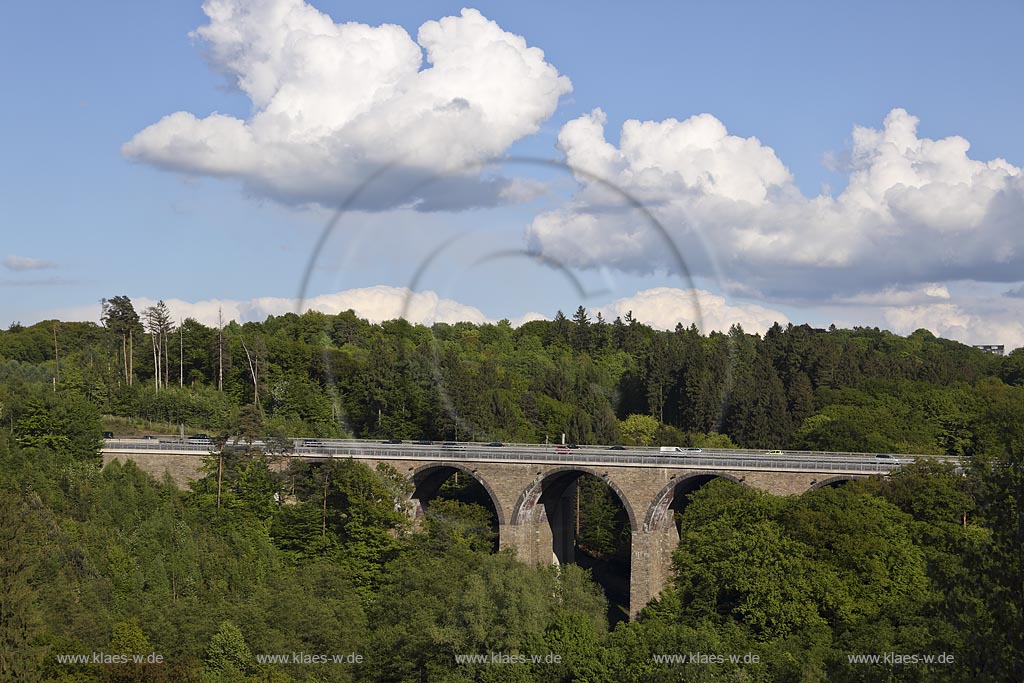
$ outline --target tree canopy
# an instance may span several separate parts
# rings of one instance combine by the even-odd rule
[[[369,323],[350,313],[290,315],[218,329],[183,320],[178,347],[132,357],[128,341],[145,346],[151,335],[115,296],[102,325],[48,322],[0,331],[0,680],[61,683],[126,680],[215,681],[936,681],[1024,680],[1024,477],[1024,382],[1019,352],[1001,358],[920,332],[905,338],[870,329],[825,331],[778,325],[762,335],[651,330],[630,317],[607,322],[580,309],[574,317],[512,325]],[[417,523],[406,513],[409,485],[397,471],[344,460],[313,463],[293,458],[285,446],[266,453],[243,447],[255,437],[281,435],[558,440],[562,432],[578,443],[825,448],[962,455],[962,468],[934,460],[906,466],[891,475],[787,497],[771,496],[732,482],[714,479],[689,494],[677,517],[680,538],[668,587],[632,622],[609,626],[607,597],[593,580],[599,568],[527,566],[508,551],[495,552],[496,516],[470,476],[448,481]],[[198,427],[239,443],[187,490],[153,479],[131,463],[100,465],[101,431],[139,419]],[[578,554],[624,564],[630,560],[630,528],[613,493],[597,478],[580,477]],[[954,663],[857,664],[851,654],[952,654]],[[558,662],[507,665],[457,661],[459,654],[559,654]],[[164,661],[115,666],[66,661],[64,654],[160,654]],[[266,661],[271,653],[359,654],[364,660],[319,666]],[[665,655],[756,655],[757,660],[692,666],[665,662]],[[182,366],[185,386],[156,381],[158,368]]]

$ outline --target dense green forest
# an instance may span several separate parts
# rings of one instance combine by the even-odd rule
[[[979,382],[996,379],[1011,385],[1024,382],[1024,350],[1000,357],[919,331],[905,338],[878,329],[818,330],[805,326],[774,326],[762,336],[746,334],[739,328],[704,336],[693,327],[659,332],[632,319],[592,319],[581,306],[570,320],[560,313],[551,321],[533,321],[514,329],[507,323],[413,325],[399,319],[374,326],[349,311],[335,316],[312,312],[271,317],[263,322],[207,327],[189,318],[174,326],[169,309],[160,304],[138,314],[127,297],[114,297],[104,304],[104,325],[50,321],[0,332],[0,379],[11,387],[47,381],[62,394],[83,398],[103,413],[225,434],[245,426],[271,435],[555,442],[564,434],[569,442],[599,444],[641,441],[669,445],[735,444],[746,447],[970,454],[969,425],[977,408]],[[632,420],[623,433],[623,421],[632,414],[655,420]],[[16,408],[5,417],[10,422],[20,418]]]
[[[213,329],[188,319],[176,328],[165,310],[134,311],[126,297],[115,297],[104,305],[104,325],[50,321],[0,332],[0,681],[161,681],[1024,681],[1024,352],[998,357],[920,331],[906,338],[874,329],[832,330],[777,326],[760,335],[653,330],[634,320],[591,320],[586,311],[522,325],[367,323],[351,313],[289,315]],[[718,444],[962,455],[966,470],[927,460],[890,476],[779,498],[719,479],[692,493],[678,520],[680,536],[671,584],[634,622],[609,623],[607,597],[584,568],[532,568],[495,549],[494,514],[471,481],[450,482],[416,526],[400,507],[409,486],[396,472],[347,461],[270,467],[271,453],[235,451],[225,458],[221,496],[213,473],[184,491],[128,465],[99,466],[100,433],[114,423],[133,429],[147,421],[230,435],[300,435],[532,441],[567,439],[581,443]],[[614,558],[623,548],[622,515],[607,487],[582,479],[580,547],[594,557]],[[162,663],[61,663],[58,656],[78,653],[159,653]],[[275,653],[359,654],[363,661],[338,664],[265,663],[260,656]],[[853,664],[849,654],[951,654],[954,662]],[[458,663],[457,655],[489,653],[559,655],[558,663]],[[683,653],[750,655],[745,663],[666,664],[660,657]]]

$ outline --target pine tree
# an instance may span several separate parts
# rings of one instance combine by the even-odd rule
[[[788,393],[790,414],[795,428],[799,425],[814,412],[814,397],[813,388],[810,380],[806,374],[798,371],[790,384]]]
[[[570,323],[562,311],[559,309],[553,319],[551,327],[553,335],[553,338],[550,343],[567,343],[569,340]]]
[[[572,345],[575,350],[580,351],[589,351],[591,347],[591,332],[590,328],[591,324],[585,308],[581,304],[573,316],[572,341]]]

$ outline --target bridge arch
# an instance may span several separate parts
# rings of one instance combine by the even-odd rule
[[[520,535],[534,562],[559,565],[575,564],[589,570],[608,598],[610,624],[615,623],[631,614],[634,564],[646,560],[635,553],[638,521],[633,502],[627,493],[631,489],[635,498],[637,490],[628,486],[629,482],[616,481],[614,471],[597,467],[577,465],[558,465],[538,471],[536,476],[520,493],[513,507],[510,524]],[[609,490],[620,506],[615,515],[615,539],[610,547],[602,541],[601,551],[587,546],[586,530],[580,526],[580,515],[585,512],[579,505],[582,493],[577,487],[583,484],[582,477],[596,483],[591,493],[603,489],[605,496]]]
[[[456,472],[462,472],[479,483],[486,492],[495,511],[499,528],[506,524],[507,520],[506,513],[500,499],[491,483],[470,463],[455,462],[439,460],[416,467],[407,475],[407,479],[412,483],[414,488],[410,497],[415,503],[415,513],[417,517],[422,515],[425,511],[428,503],[436,496],[441,486]]]
[[[555,493],[559,496],[583,474],[589,474],[602,481],[615,493],[626,512],[632,532],[638,531],[637,520],[632,503],[623,490],[608,474],[592,467],[571,465],[553,467],[545,470],[541,476],[532,483],[519,495],[512,512],[510,523],[516,525],[534,522],[543,498],[550,501]]]
[[[830,477],[814,483],[806,490],[811,491],[823,488],[835,488],[860,478],[852,475],[838,475],[836,476]]]
[[[681,511],[681,502],[687,496],[714,479],[719,478],[728,480],[738,484],[744,483],[741,479],[729,473],[712,471],[689,471],[685,475],[673,477],[671,481],[660,490],[647,510],[644,521],[643,530],[654,532],[663,530],[669,525],[675,526],[674,512]]]

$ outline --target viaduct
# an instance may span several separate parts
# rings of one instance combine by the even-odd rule
[[[717,476],[777,495],[798,495],[808,490],[891,471],[900,466],[900,458],[870,454],[787,452],[781,455],[742,450],[705,450],[698,453],[664,453],[656,449],[610,450],[598,447],[574,450],[532,445],[489,447],[479,444],[385,444],[350,441],[301,441],[296,441],[295,456],[309,459],[352,458],[373,467],[382,462],[395,468],[413,483],[412,510],[419,517],[447,478],[458,471],[475,478],[488,493],[497,514],[500,547],[513,549],[521,560],[538,564],[573,562],[574,558],[575,481],[586,472],[605,482],[618,497],[627,514],[632,533],[629,608],[631,619],[660,592],[670,578],[671,556],[680,541],[673,513],[684,505],[687,495]],[[168,472],[180,486],[203,476],[200,469],[211,445],[140,440],[107,440],[103,450],[105,464],[113,460],[132,460],[142,469],[159,478]],[[919,456],[899,456],[906,462]]]

